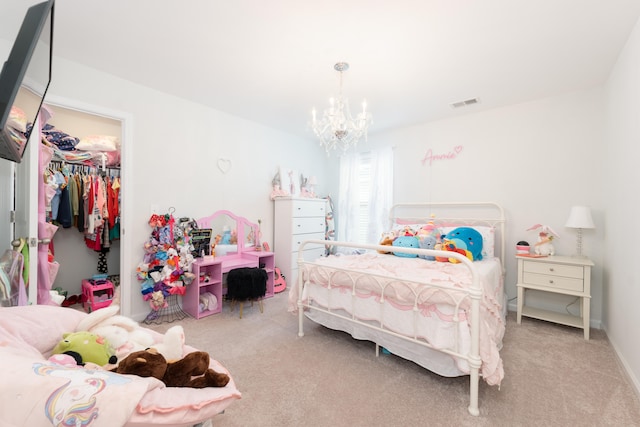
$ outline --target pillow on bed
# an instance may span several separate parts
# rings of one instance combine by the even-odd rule
[[[29,305],[0,308],[0,328],[13,336],[15,340],[25,343],[47,357],[54,347],[61,339],[63,333],[75,331],[76,326],[87,314],[82,311],[57,306],[41,305]]]

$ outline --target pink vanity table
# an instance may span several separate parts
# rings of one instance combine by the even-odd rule
[[[213,236],[222,235],[225,229],[236,230],[236,242],[231,244],[216,244],[216,255],[197,258],[192,265],[192,272],[195,276],[194,281],[189,285],[183,298],[183,310],[197,319],[221,312],[224,292],[224,274],[235,268],[246,267],[256,267],[263,268],[267,273],[267,284],[265,298],[273,297],[274,293],[274,272],[275,266],[274,253],[261,250],[261,246],[258,238],[260,230],[258,225],[249,221],[226,210],[220,210],[209,216],[197,220],[198,227],[202,229],[211,228]],[[200,296],[204,293],[214,294],[217,304],[213,309],[200,310]]]

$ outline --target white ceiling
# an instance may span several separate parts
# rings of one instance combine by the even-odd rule
[[[355,111],[365,97],[375,120],[370,133],[530,100],[600,85],[605,81],[640,14],[640,0],[325,0],[312,2],[304,0],[56,0],[54,50],[57,55],[144,85],[292,133],[311,138],[308,126],[311,108],[324,109],[330,96],[337,92],[338,78],[332,66],[340,60],[351,64],[344,78],[344,91]],[[38,0],[2,0],[3,15],[21,16],[26,7]],[[478,96],[480,104],[455,110],[448,104]]]

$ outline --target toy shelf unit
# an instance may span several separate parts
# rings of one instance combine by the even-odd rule
[[[112,282],[106,278],[98,277],[94,277],[94,278],[82,280],[82,303],[84,310],[90,313],[95,310],[109,306],[112,303],[114,295],[114,286]]]
[[[196,259],[192,265],[192,273],[196,276],[192,283],[188,285],[182,302],[184,311],[193,317],[197,319],[222,312],[222,260],[210,257]]]

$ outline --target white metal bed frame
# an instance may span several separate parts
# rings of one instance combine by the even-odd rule
[[[411,248],[393,247],[393,251],[420,255],[443,256],[459,260],[471,272],[472,282],[469,288],[455,290],[466,294],[465,298],[456,302],[454,320],[459,321],[460,304],[467,296],[470,301],[469,321],[470,325],[471,341],[470,351],[466,354],[461,353],[455,349],[440,349],[432,346],[424,340],[396,333],[384,327],[384,318],[379,319],[378,325],[361,321],[353,315],[347,316],[340,312],[310,304],[303,299],[305,282],[302,274],[298,274],[298,298],[297,303],[299,328],[298,333],[300,337],[304,336],[304,310],[315,310],[336,317],[354,324],[393,336],[467,361],[470,371],[470,402],[468,408],[469,413],[475,416],[479,415],[478,396],[480,369],[482,361],[480,355],[480,303],[483,296],[483,291],[478,273],[470,260],[463,255],[453,252]],[[425,223],[435,219],[431,216],[432,208],[453,208],[487,209],[495,213],[481,217],[438,217],[434,220],[465,225],[487,225],[499,230],[499,251],[503,276],[504,274],[505,248],[505,216],[502,207],[492,202],[458,202],[448,203],[443,202],[426,204],[416,203],[406,203],[394,205],[390,211],[390,219],[393,225],[398,218],[398,211],[405,209],[428,209],[429,217],[402,217],[404,222]],[[299,271],[302,272],[305,264],[317,264],[313,261],[305,261],[303,257],[305,245],[322,245],[376,251],[388,251],[390,246],[335,241],[309,240],[300,244],[298,260]],[[384,304],[384,288],[390,284],[381,282],[391,279],[387,276],[372,274],[367,277],[375,277],[375,281],[380,285],[381,297],[380,304]],[[417,320],[418,302],[421,294],[414,293],[414,331]],[[356,297],[357,282],[352,280],[352,298]],[[430,288],[447,288],[444,286],[431,283]],[[348,272],[348,270],[331,267],[337,271]],[[376,356],[380,347],[376,342]],[[458,337],[456,337],[456,348],[459,348]],[[327,288],[331,289],[331,280]]]

